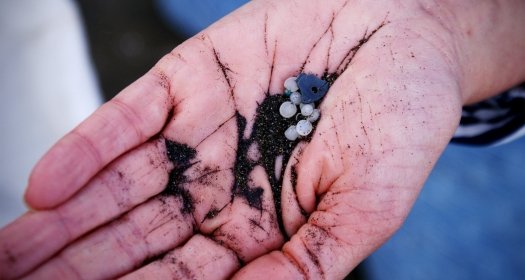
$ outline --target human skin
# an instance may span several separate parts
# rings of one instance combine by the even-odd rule
[[[30,178],[25,200],[34,209],[0,231],[0,278],[55,279],[102,278],[153,279],[176,278],[221,279],[232,277],[239,279],[341,279],[392,235],[402,224],[428,175],[458,125],[462,105],[488,97],[525,79],[525,35],[523,31],[525,4],[520,1],[253,1],[176,48],[140,79],[128,87],[55,145],[36,166]],[[246,191],[238,191],[236,162],[242,150],[255,163],[262,162],[257,144],[247,151],[238,144],[252,135],[257,109],[267,97],[283,93],[283,80],[300,72],[335,75],[336,79],[320,107],[321,118],[311,139],[299,142],[285,164],[278,202],[269,183],[272,171],[257,164],[250,171]],[[174,170],[182,170],[180,176],[172,176],[172,192],[163,193]]]

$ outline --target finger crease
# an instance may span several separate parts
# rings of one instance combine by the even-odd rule
[[[317,255],[309,248],[307,243],[301,237],[300,239],[307,254],[309,259],[311,260],[314,265],[318,270],[322,279],[325,279],[325,274],[319,259]]]
[[[216,240],[215,237],[216,236],[207,236],[203,235],[204,237],[209,239],[211,240],[222,247],[228,251],[234,256],[235,256],[238,262],[241,267],[245,265],[245,263],[238,253],[225,242],[220,240]]]
[[[145,140],[145,137],[141,130],[140,130],[136,124],[137,123],[142,123],[142,119],[138,113],[132,107],[121,101],[117,99],[114,99],[110,101],[115,105],[115,108],[125,120],[127,124],[122,127],[131,127],[137,137],[140,141],[141,142]]]
[[[58,258],[63,265],[63,270],[67,270],[76,277],[73,278],[81,280],[84,279],[80,273],[75,267],[75,266],[70,263],[68,259],[69,258],[65,258],[61,253],[58,257]]]
[[[125,223],[121,223],[113,224],[110,231],[113,236],[114,236],[116,243],[122,252],[124,252],[128,258],[129,261],[134,265],[140,264],[140,258],[136,256],[131,248],[140,245],[140,242],[136,242],[143,237],[136,238],[134,234],[136,232],[131,226],[129,222]],[[134,237],[132,242],[126,241],[130,238],[122,238],[122,234],[119,232],[118,227],[122,225],[128,226]],[[143,252],[145,248],[141,248]],[[147,257],[147,251],[145,255]],[[144,234],[139,234],[142,236]]]
[[[57,209],[55,212],[56,218],[58,222],[64,230],[66,234],[67,238],[68,241],[72,241],[74,237],[71,231],[67,225],[66,221],[63,215],[60,211],[60,209]]]
[[[283,254],[290,262],[302,275],[304,279],[309,279],[307,271],[305,271],[304,267],[300,265],[300,264],[293,255],[285,251],[282,251]]]
[[[74,142],[79,149],[84,151],[94,162],[96,167],[97,166],[101,166],[105,164],[103,160],[102,156],[98,150],[97,149],[92,140],[79,131],[78,130],[74,130],[70,133],[78,139],[80,143]]]

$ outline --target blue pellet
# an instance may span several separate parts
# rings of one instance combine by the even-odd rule
[[[298,76],[297,81],[298,86],[302,97],[301,102],[304,104],[309,103],[313,103],[319,100],[325,96],[328,91],[329,87],[329,83],[323,80],[312,74],[305,74],[303,73]]]

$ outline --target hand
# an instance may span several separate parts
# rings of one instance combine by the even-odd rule
[[[456,127],[462,103],[469,99],[462,81],[465,77],[454,36],[436,16],[412,2],[403,7],[389,2],[371,3],[304,1],[253,1],[178,47],[165,57],[148,73],[94,113],[90,118],[56,144],[39,163],[32,174],[27,195],[28,204],[39,210],[28,213],[0,231],[0,274],[4,279],[25,275],[30,279],[110,278],[124,275],[128,279],[172,278],[221,279],[232,276],[245,279],[341,278],[387,239],[403,222],[423,183]],[[291,143],[283,137],[282,119],[278,114],[284,80],[301,72],[325,75],[335,81],[320,107],[321,117],[312,138]]]

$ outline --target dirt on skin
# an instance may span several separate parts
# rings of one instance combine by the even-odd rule
[[[268,95],[258,107],[256,113],[253,130],[249,138],[244,137],[247,123],[246,118],[236,111],[235,117],[237,126],[237,147],[235,163],[233,169],[234,181],[231,187],[231,203],[236,199],[244,199],[250,207],[261,211],[264,189],[259,186],[251,186],[249,177],[255,167],[260,166],[266,171],[271,188],[273,200],[275,206],[278,226],[283,236],[288,239],[283,222],[281,203],[281,188],[283,181],[283,174],[292,153],[299,142],[304,141],[310,141],[313,131],[309,136],[293,141],[288,140],[284,135],[285,130],[292,125],[296,124],[298,120],[294,117],[286,119],[279,114],[279,107],[283,102],[288,101],[288,97],[280,95]],[[193,165],[192,161],[196,156],[196,150],[184,144],[165,139],[166,150],[168,159],[175,165],[169,176],[169,181],[162,195],[170,195],[179,197],[182,201],[182,213],[187,214],[192,213],[195,207],[190,193],[182,186],[189,181],[185,174],[186,170]],[[255,143],[260,155],[255,162],[249,155],[249,150]],[[330,85],[338,78],[335,74],[325,74],[322,79]],[[205,219],[212,219],[219,213],[220,209],[211,209]],[[276,162],[282,156],[281,171],[275,172]],[[294,193],[297,179],[297,174],[293,172],[292,181]],[[316,107],[320,105],[322,99],[316,102]],[[303,209],[301,214],[306,215]],[[275,174],[281,174],[278,178]]]

